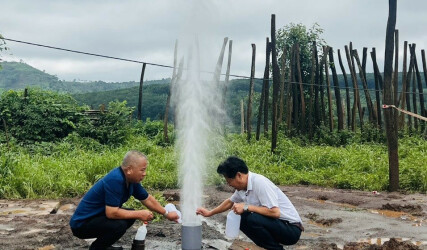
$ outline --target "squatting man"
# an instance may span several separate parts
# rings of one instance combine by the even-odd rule
[[[288,245],[292,245],[298,242],[301,234],[304,229],[302,225],[302,221],[297,211],[286,195],[274,184],[267,178],[263,176],[249,171],[247,166],[242,159],[233,156],[228,158],[218,166],[217,171],[219,174],[223,175],[228,184],[236,190],[232,196],[224,201],[218,206],[211,210],[201,207],[196,210],[196,214],[208,217],[231,209],[237,214],[241,215],[240,230],[254,242],[258,246],[268,249],[284,249],[281,244]]]
[[[146,156],[140,152],[133,150],[126,153],[121,166],[114,169],[101,179],[84,195],[70,221],[70,226],[74,236],[82,239],[93,238],[97,239],[91,244],[90,249],[122,249],[111,246],[123,236],[128,228],[132,226],[136,219],[143,221],[149,221],[153,219],[153,211],[163,215],[169,220],[177,222],[180,216],[175,212],[167,212],[155,198],[147,193],[140,183],[145,178],[148,165],[148,160]],[[150,210],[131,210],[123,209],[122,206],[131,196],[133,196]]]

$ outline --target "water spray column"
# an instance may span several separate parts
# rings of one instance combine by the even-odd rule
[[[181,191],[181,199],[180,204],[182,215],[182,249],[188,250],[197,249],[201,249],[201,221],[200,217],[196,215],[196,209],[201,205],[202,199],[203,185],[202,174],[206,168],[206,158],[205,153],[207,149],[207,135],[209,128],[207,120],[208,112],[204,100],[205,92],[204,87],[194,70],[188,70],[186,75],[183,80],[178,81],[175,89],[176,99],[176,111],[178,135],[177,149],[180,155],[179,159],[179,172]],[[196,67],[189,67],[194,69]]]

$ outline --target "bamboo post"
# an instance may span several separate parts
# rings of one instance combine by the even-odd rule
[[[324,96],[324,82],[323,73],[327,55],[323,51],[320,64],[319,75],[319,85],[320,103],[320,112],[321,112],[320,116],[320,120],[324,122],[326,119],[325,103]]]
[[[222,99],[222,108],[224,111],[225,107],[226,94],[229,81],[230,73],[231,64],[232,52],[232,40],[230,40],[229,43],[229,49],[228,56],[227,67],[225,79],[223,90]]]
[[[354,103],[353,101],[354,106],[359,112],[360,126],[362,130],[363,128],[363,118],[361,105],[359,96],[358,85],[354,68],[348,47],[346,45],[345,48],[346,56],[351,75],[352,83],[353,81],[354,97]],[[352,130],[355,131],[355,117],[353,114],[352,125]],[[355,108],[354,113],[356,110]]]
[[[378,129],[379,127],[382,131],[382,126],[381,103],[380,90],[378,73],[376,72],[375,71],[375,66],[374,69],[374,73],[375,87],[375,91],[376,103],[375,101],[376,107],[376,111],[377,123]],[[372,61],[373,59],[374,61],[375,53],[375,48],[373,48],[370,54],[371,54]]]
[[[251,70],[251,74],[250,83],[248,100],[247,111],[247,141],[250,142],[251,136],[251,127],[252,107],[252,101],[254,93],[254,84],[255,64],[256,46],[255,44],[251,44],[252,48],[252,55]]]
[[[273,103],[272,108],[273,106],[272,123],[272,138],[271,151],[274,151],[277,145],[277,132],[278,128],[277,123],[277,115],[278,111],[277,109],[279,85],[280,77],[280,73],[277,60],[276,41],[275,17],[274,13],[271,17],[271,40],[272,44],[271,48],[272,54],[273,79]]]
[[[324,64],[325,70],[325,75],[327,87],[328,108],[329,121],[328,123],[330,132],[333,132],[334,126],[333,116],[332,109],[332,95],[330,85],[329,73],[329,69],[328,65],[329,65],[327,57],[325,57],[325,66]],[[326,55],[330,54],[329,53],[329,47],[327,46],[323,46],[323,53]]]
[[[406,81],[406,86],[404,90],[405,91],[407,111],[411,112],[411,101],[410,103],[411,94],[410,96],[411,81],[413,73],[414,63],[414,59],[412,53],[410,53],[410,61],[409,68]],[[407,117],[408,121],[408,128],[409,132],[412,132],[412,116],[408,115]],[[410,49],[412,46],[410,43],[409,46],[409,51],[411,51]]]
[[[147,63],[143,63],[141,74],[140,80],[139,91],[138,105],[137,114],[137,119],[140,120],[142,119],[142,100],[143,82],[145,72],[146,64]]]
[[[416,95],[417,91],[416,84],[416,75],[415,71],[413,71],[412,88],[412,97],[413,111],[416,115],[418,112],[417,103],[417,99]],[[418,131],[418,119],[414,118],[414,127],[415,131]]]
[[[345,85],[346,97],[346,101],[347,119],[347,128],[350,128],[351,126],[351,113],[350,98],[350,94],[347,76],[342,60],[339,48],[338,51],[338,57],[340,66],[344,80]]]
[[[292,128],[293,123],[292,125],[293,105],[293,91],[294,67],[293,69],[294,63],[294,46],[293,46],[290,52],[290,61],[288,79],[288,83],[286,87],[286,100],[287,98],[286,113],[287,117],[286,120],[288,132],[290,132]]]
[[[311,76],[310,87],[309,98],[308,117],[308,130],[309,138],[312,139],[313,135],[313,111],[314,97],[314,93],[315,73],[315,57],[316,43],[314,40],[312,43],[312,49],[311,68]]]
[[[402,90],[398,100],[397,107],[402,107],[400,108],[405,109],[406,99],[406,93],[405,95],[406,90],[407,70],[407,52],[408,42],[406,41],[404,41],[404,49],[403,60],[402,79]],[[399,128],[404,128],[405,124],[404,122],[405,120],[405,114],[403,113],[399,115]]]
[[[268,135],[268,129],[269,121],[268,123],[269,105],[269,87],[270,63],[271,46],[271,42],[269,42],[269,38],[267,38],[266,53],[266,64],[264,74],[264,80],[263,84],[265,85],[264,102],[264,136],[267,137]]]
[[[336,101],[337,108],[338,124],[338,129],[339,131],[343,129],[344,129],[343,109],[342,105],[340,89],[338,78],[336,70],[335,65],[333,54],[333,49],[331,46],[329,49],[329,59],[330,65],[329,63],[332,73],[333,81],[334,85],[334,89]]]
[[[422,51],[421,49],[422,60],[423,66],[423,70],[425,82],[426,89],[427,87],[427,69],[426,58],[424,49]]]
[[[297,90],[298,92],[297,79],[297,65],[296,67],[297,61],[297,49],[297,44],[294,44],[292,48],[291,64],[292,72],[292,77],[290,83],[292,84],[291,86],[292,106],[293,124],[294,128],[299,129],[299,119],[300,115],[299,108],[299,102],[298,95]]]
[[[305,126],[306,120],[306,114],[305,116],[306,109],[304,92],[302,75],[301,68],[300,55],[300,51],[298,43],[296,46],[296,53],[297,51],[296,58],[297,59],[296,62],[298,75],[299,87],[299,97],[301,105],[300,128],[303,134],[306,130],[306,124]]]
[[[424,96],[422,84],[421,75],[419,71],[419,70],[416,57],[416,52],[415,50],[416,46],[414,43],[411,49],[411,53],[413,53],[414,57],[414,66],[416,75],[416,79],[418,84],[418,88],[420,107],[420,112],[422,116],[426,116],[426,112],[424,104]],[[425,127],[425,122],[421,121],[420,120],[421,130],[422,131],[423,131]]]
[[[369,113],[370,119],[373,123],[376,123],[376,118],[373,109],[373,105],[368,88],[368,87],[365,75],[363,72],[363,69],[360,63],[360,61],[358,55],[357,50],[353,50],[353,56],[355,57],[357,65],[358,65],[359,69],[359,74],[362,81],[364,91],[368,109]]]
[[[219,84],[222,67],[225,50],[226,44],[227,46],[228,38],[229,37],[225,37],[223,41],[223,43],[219,57],[217,61],[217,62],[214,73],[214,79],[217,84]]]
[[[241,106],[240,104],[241,108],[241,134],[243,135],[245,131],[245,125],[244,116],[245,118],[244,103],[242,99],[241,101]]]
[[[367,52],[368,48],[366,47],[363,48],[362,59],[362,71],[365,76],[366,79],[366,68],[367,56]]]
[[[319,82],[320,78],[319,74],[320,72],[318,56],[317,47],[315,40],[313,43],[315,62],[315,76],[314,95],[314,120],[315,124],[317,127],[320,126],[320,119],[319,100]]]
[[[286,46],[283,50],[283,53],[280,59],[281,60],[280,79],[280,90],[279,107],[279,111],[278,124],[281,124],[283,120],[284,106],[284,96],[285,74],[286,66],[285,68],[286,58]]]
[[[389,0],[389,12],[386,31],[384,66],[384,104],[389,105],[395,103],[393,99],[392,84],[393,62],[394,33],[396,24],[397,4],[397,0]],[[398,148],[397,125],[397,111],[389,108],[384,110],[385,121],[389,156],[389,191],[397,191],[399,187],[399,169]]]
[[[269,63],[269,39],[267,36],[266,41],[266,64],[264,73],[263,84],[261,93],[260,102],[258,113],[257,125],[256,136],[256,140],[258,141],[260,137],[261,123],[263,112],[266,90],[266,89],[268,85],[268,77],[269,71],[268,73]]]
[[[395,61],[393,76],[392,81],[393,79],[393,89],[395,105],[399,104],[398,103],[398,75],[399,57],[399,33],[397,29],[394,32],[394,36],[395,42],[394,40],[395,50],[395,56],[394,63]]]

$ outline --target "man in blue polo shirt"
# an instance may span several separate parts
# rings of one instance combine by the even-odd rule
[[[224,201],[218,206],[210,211],[202,207],[197,209],[196,213],[201,215],[207,217],[223,212],[230,209],[235,213],[241,215],[240,230],[244,233],[258,246],[268,249],[283,249],[281,244],[290,245],[297,243],[303,230],[301,218],[293,205],[286,195],[274,184],[270,180],[263,176],[249,171],[244,161],[239,158],[233,156],[228,158],[218,166],[217,172],[224,176],[228,184],[236,189],[233,195]]]
[[[70,226],[73,233],[76,237],[83,239],[92,238],[97,238],[91,245],[89,249],[107,249],[125,234],[126,230],[133,225],[136,219],[143,221],[149,221],[153,219],[153,214],[151,210],[164,215],[169,220],[177,222],[179,218],[176,212],[172,212],[168,213],[164,207],[142,187],[140,183],[146,175],[146,171],[148,164],[148,160],[145,155],[135,150],[126,153],[121,166],[114,169],[101,179],[84,195],[70,221]],[[131,196],[133,196],[137,199],[150,210],[128,210],[122,208],[122,206]]]

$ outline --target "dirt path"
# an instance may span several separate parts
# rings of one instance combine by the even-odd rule
[[[287,249],[427,249],[427,198],[425,194],[380,193],[321,188],[312,186],[285,186],[281,187],[294,204],[303,220],[306,229],[297,245],[284,248]],[[68,226],[68,221],[80,199],[76,198],[58,201],[46,200],[0,200],[0,249],[87,249],[90,242],[73,237]],[[204,249],[243,249],[247,246],[251,249],[260,249],[254,246],[242,233],[237,240],[231,241],[225,238],[224,234],[225,220],[226,213],[203,220],[202,236]],[[148,224],[147,249],[180,249],[180,225],[165,221]],[[231,195],[232,190],[225,186],[205,188],[204,202],[206,207],[212,207]],[[136,223],[118,243],[129,249],[137,227]],[[171,202],[179,204],[179,190],[166,190],[165,193]]]

